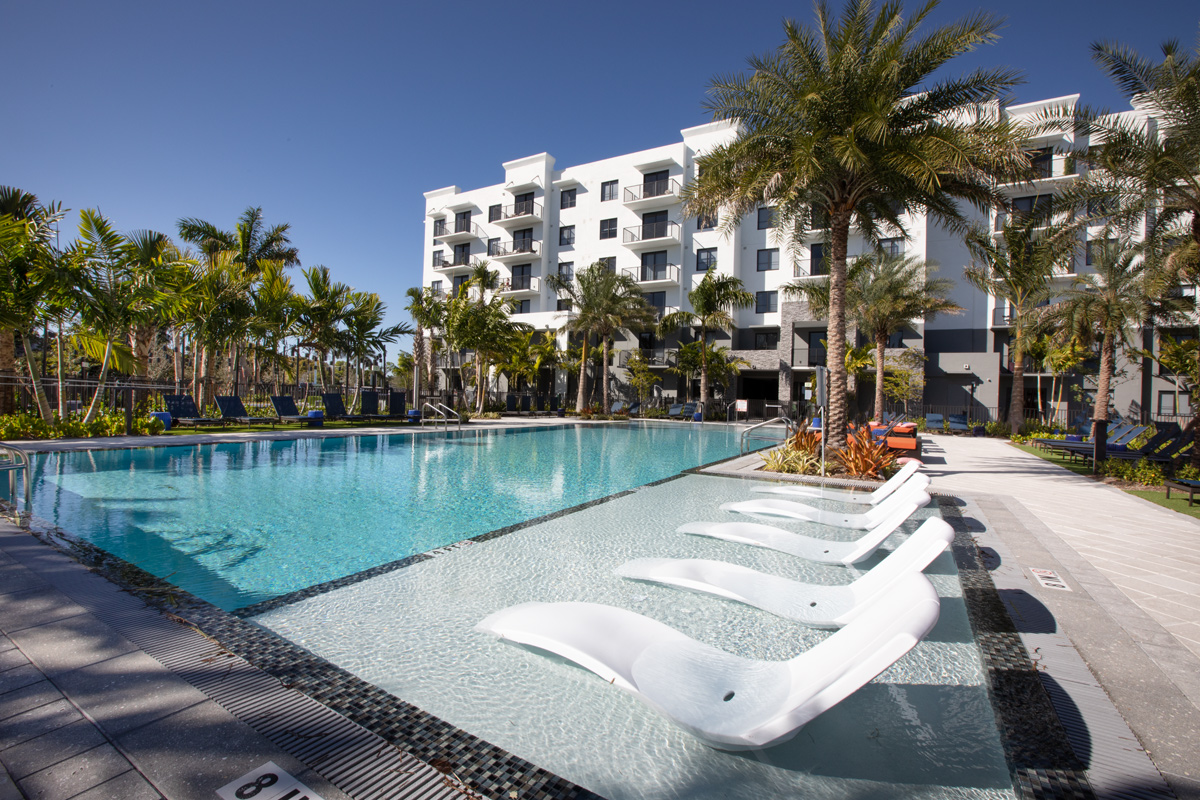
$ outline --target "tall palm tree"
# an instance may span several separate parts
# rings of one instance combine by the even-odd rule
[[[299,316],[299,325],[303,335],[299,345],[319,353],[322,383],[326,386],[332,386],[334,377],[332,367],[327,380],[325,373],[329,352],[337,350],[341,340],[341,327],[350,311],[351,289],[345,284],[333,280],[328,267],[317,265],[304,270],[308,291]]]
[[[773,53],[749,59],[750,73],[714,78],[707,105],[715,119],[737,122],[737,138],[697,158],[698,179],[683,191],[688,214],[723,213],[722,229],[731,233],[744,215],[762,206],[774,206],[783,238],[794,247],[799,234],[827,227],[831,248],[828,352],[831,371],[831,398],[826,430],[830,447],[844,447],[846,426],[845,313],[847,246],[852,225],[869,240],[906,233],[902,214],[919,211],[952,230],[966,229],[960,199],[982,209],[1001,201],[995,181],[1029,174],[1018,129],[996,113],[966,111],[992,102],[1019,81],[1016,72],[1007,69],[979,70],[960,78],[932,78],[953,58],[995,40],[1000,21],[982,12],[918,38],[917,29],[938,4],[929,1],[907,20],[896,2],[877,8],[873,0],[849,0],[840,19],[832,20],[824,3],[817,3],[815,28],[785,22],[785,42]]]
[[[32,333],[43,311],[48,276],[61,266],[61,255],[53,245],[58,222],[63,218],[62,206],[52,203],[42,207],[36,196],[12,187],[0,187],[0,341],[0,369],[15,370],[14,330],[20,336],[26,355],[26,363],[40,415],[46,420],[52,419],[52,411],[44,387],[37,359],[33,357]],[[12,398],[6,397],[5,411],[11,410]]]
[[[185,267],[187,260],[167,235],[152,230],[137,230],[126,235],[127,247],[127,259],[132,280],[141,283],[157,292],[166,292],[177,271]],[[161,303],[147,308],[133,320],[129,334],[129,343],[135,363],[136,374],[143,377],[147,375],[152,343],[162,324]]]
[[[512,302],[496,296],[481,303],[471,298],[467,290],[460,290],[459,294],[447,303],[444,325],[446,336],[454,350],[470,350],[474,352],[474,364],[477,413],[482,413],[485,406],[485,380],[490,364],[501,361],[507,352],[517,346],[520,340],[532,332],[531,326],[511,319]]]
[[[858,258],[850,265],[847,274],[846,297],[847,315],[854,320],[857,328],[871,336],[875,344],[875,417],[881,421],[883,413],[885,357],[887,342],[891,335],[902,330],[915,319],[927,321],[940,313],[959,313],[963,309],[947,297],[953,286],[953,280],[927,277],[932,267],[918,257],[891,256],[880,253]],[[829,302],[829,280],[798,280],[784,286],[784,293],[805,298],[816,315],[820,316],[827,313]]]
[[[363,363],[382,355],[387,344],[394,342],[399,336],[412,334],[412,330],[407,324],[401,323],[389,326],[383,324],[387,311],[387,306],[375,292],[353,292],[350,296],[349,308],[344,321],[347,362],[353,360],[356,372],[356,384],[360,392],[363,385]]]
[[[588,337],[597,336],[603,349],[602,372],[602,402],[604,410],[609,408],[608,375],[610,340],[616,333],[653,325],[657,313],[644,299],[635,281],[627,275],[618,275],[607,267],[605,263],[597,261],[578,273],[571,280],[559,275],[550,275],[546,281],[558,294],[567,298],[571,305],[571,312],[562,329],[583,335],[576,409],[581,411],[585,407],[587,353]]]
[[[974,262],[963,270],[966,280],[981,291],[1006,305],[1011,334],[1010,353],[1013,360],[1012,393],[1008,415],[1011,432],[1017,433],[1024,420],[1024,359],[1028,343],[1039,327],[1038,308],[1048,303],[1053,293],[1053,279],[1057,270],[1068,274],[1076,254],[1077,240],[1072,234],[1074,229],[1049,226],[1046,214],[1008,215],[997,237],[980,228],[973,228],[965,238]]]
[[[285,266],[300,266],[298,249],[292,246],[288,233],[290,225],[285,223],[267,227],[263,221],[262,207],[248,207],[239,218],[233,231],[223,231],[211,223],[197,218],[184,218],[179,220],[178,229],[182,239],[199,247],[207,257],[221,251],[233,253],[232,263],[239,265],[248,277],[257,277],[267,262],[277,262]]]
[[[731,275],[719,275],[711,267],[694,290],[689,291],[688,299],[693,311],[682,310],[666,315],[659,324],[659,331],[661,335],[687,328],[695,329],[700,348],[700,399],[706,409],[709,401],[709,361],[710,349],[709,334],[717,330],[728,330],[734,326],[732,312],[737,309],[748,308],[754,304],[754,296],[745,289],[741,280]]]
[[[426,338],[440,325],[444,318],[444,305],[431,288],[410,287],[405,293],[409,300],[406,309],[414,323],[413,348],[414,375],[413,404],[419,408],[421,392],[421,369],[425,369],[427,379],[432,390],[433,376],[433,352],[432,343]]]
[[[1167,284],[1126,240],[1100,248],[1094,259],[1094,272],[1078,276],[1073,287],[1063,292],[1049,314],[1064,337],[1071,336],[1085,346],[1099,346],[1100,368],[1093,412],[1093,422],[1107,422],[1111,385],[1118,351],[1133,347],[1136,333],[1141,327],[1148,308],[1153,308],[1159,316],[1169,319],[1185,311],[1187,306],[1167,297]]]
[[[281,264],[273,263],[265,266],[257,282],[251,291],[251,301],[253,310],[251,331],[256,343],[254,378],[258,380],[261,366],[270,366],[275,376],[275,394],[279,392],[278,376],[289,372],[289,361],[285,352],[280,352],[280,346],[293,332],[302,308],[301,300],[295,292],[291,279],[286,275]]]

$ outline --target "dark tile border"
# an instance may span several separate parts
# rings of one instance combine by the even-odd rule
[[[1077,798],[1091,800],[1095,795],[1087,779],[1084,766],[1075,753],[1042,681],[994,585],[977,544],[970,534],[962,513],[963,501],[949,496],[937,496],[939,511],[956,532],[952,547],[970,623],[981,654],[988,691],[1015,789],[1022,800],[1048,800],[1052,798]]]

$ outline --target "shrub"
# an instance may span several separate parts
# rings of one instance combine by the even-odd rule
[[[821,433],[802,429],[794,434],[788,441],[788,448],[801,452],[819,457],[821,445]]]
[[[1165,476],[1162,468],[1159,464],[1143,459],[1136,462],[1125,459],[1110,458],[1103,461],[1102,474],[1142,485],[1151,486],[1162,485]]]
[[[997,421],[985,423],[984,427],[986,435],[994,437],[1008,437],[1010,434],[1010,429],[1007,423]]]
[[[648,408],[643,410],[642,415],[644,418],[655,419],[661,419],[667,417],[667,410],[662,408]]]
[[[50,421],[43,420],[40,416],[26,412],[0,416],[0,439],[4,440],[106,437],[125,435],[125,420],[124,411],[102,411],[93,422],[84,424],[80,415],[71,414],[62,420],[56,416]],[[155,417],[150,417],[143,413],[135,413],[133,420],[133,430],[136,435],[158,435],[164,432],[164,424]]]
[[[846,447],[835,453],[834,458],[849,476],[881,479],[894,469],[896,456],[888,449],[885,442],[875,440],[868,428],[864,428],[847,437]]]
[[[1176,468],[1175,477],[1186,480],[1200,480],[1200,469],[1189,463]]]
[[[819,455],[784,446],[764,454],[764,470],[790,474],[817,475],[821,473],[821,464]]]

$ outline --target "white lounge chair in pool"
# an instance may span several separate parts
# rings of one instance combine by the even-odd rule
[[[698,641],[654,619],[621,608],[581,602],[527,603],[498,611],[481,622],[476,629],[508,641],[545,650],[570,660],[631,694],[707,744],[725,750],[759,749],[791,739],[803,725],[849,696],[904,655],[931,630],[939,615],[939,598],[925,575],[912,572],[850,623],[809,650],[788,661],[768,662],[739,657]]]
[[[863,513],[849,513],[821,510],[794,501],[774,499],[759,499],[721,504],[720,510],[749,514],[784,517],[796,520],[809,521],[836,527],[866,530],[873,528],[889,517],[895,509],[915,504],[917,508],[925,507],[932,499],[925,491],[926,486],[910,481],[882,502]]]
[[[709,522],[687,523],[676,529],[681,533],[703,536],[772,549],[812,561],[847,565],[857,563],[870,557],[894,531],[919,508],[914,501],[898,507],[865,535],[855,541],[841,542],[805,536],[770,525],[748,522]]]
[[[919,478],[914,475],[921,467],[920,461],[912,460],[907,463],[894,475],[880,487],[871,492],[854,491],[843,489],[836,489],[807,485],[795,485],[755,488],[752,492],[775,494],[792,497],[804,497],[817,499],[834,500],[840,502],[862,504],[877,505],[902,486],[913,480],[924,479],[924,485],[928,486],[931,480],[922,474]]]
[[[930,518],[875,567],[851,583],[844,585],[818,585],[802,583],[733,564],[710,560],[645,558],[632,560],[615,569],[617,574],[630,579],[660,583],[701,593],[710,594],[751,605],[774,614],[815,627],[834,628],[849,624],[873,602],[909,574],[923,571],[954,539],[953,529],[941,518]]]

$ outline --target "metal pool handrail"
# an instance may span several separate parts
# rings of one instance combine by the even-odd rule
[[[19,448],[0,443],[0,455],[7,455],[9,461],[6,463],[0,459],[0,470],[8,472],[9,490],[9,496],[15,509],[17,504],[16,491],[16,471],[20,469],[23,473],[25,508],[26,513],[31,511],[31,493],[32,475],[31,464],[27,454]]]
[[[739,450],[741,454],[746,454],[746,443],[748,439],[776,442],[782,442],[796,433],[798,429],[793,421],[789,418],[785,416],[779,416],[751,426],[742,432],[739,445]],[[779,423],[783,423],[788,432],[788,436],[781,439],[758,435],[752,435],[753,431],[766,426]]]
[[[447,429],[450,415],[457,421],[459,427],[461,428],[462,420],[460,415],[453,409],[440,402],[436,404],[443,413],[443,418],[445,418],[447,422]]]
[[[430,402],[425,402],[422,407],[422,413],[427,408],[431,411],[433,416],[435,427],[436,428],[439,421],[444,422],[448,430],[448,418],[444,412]]]

